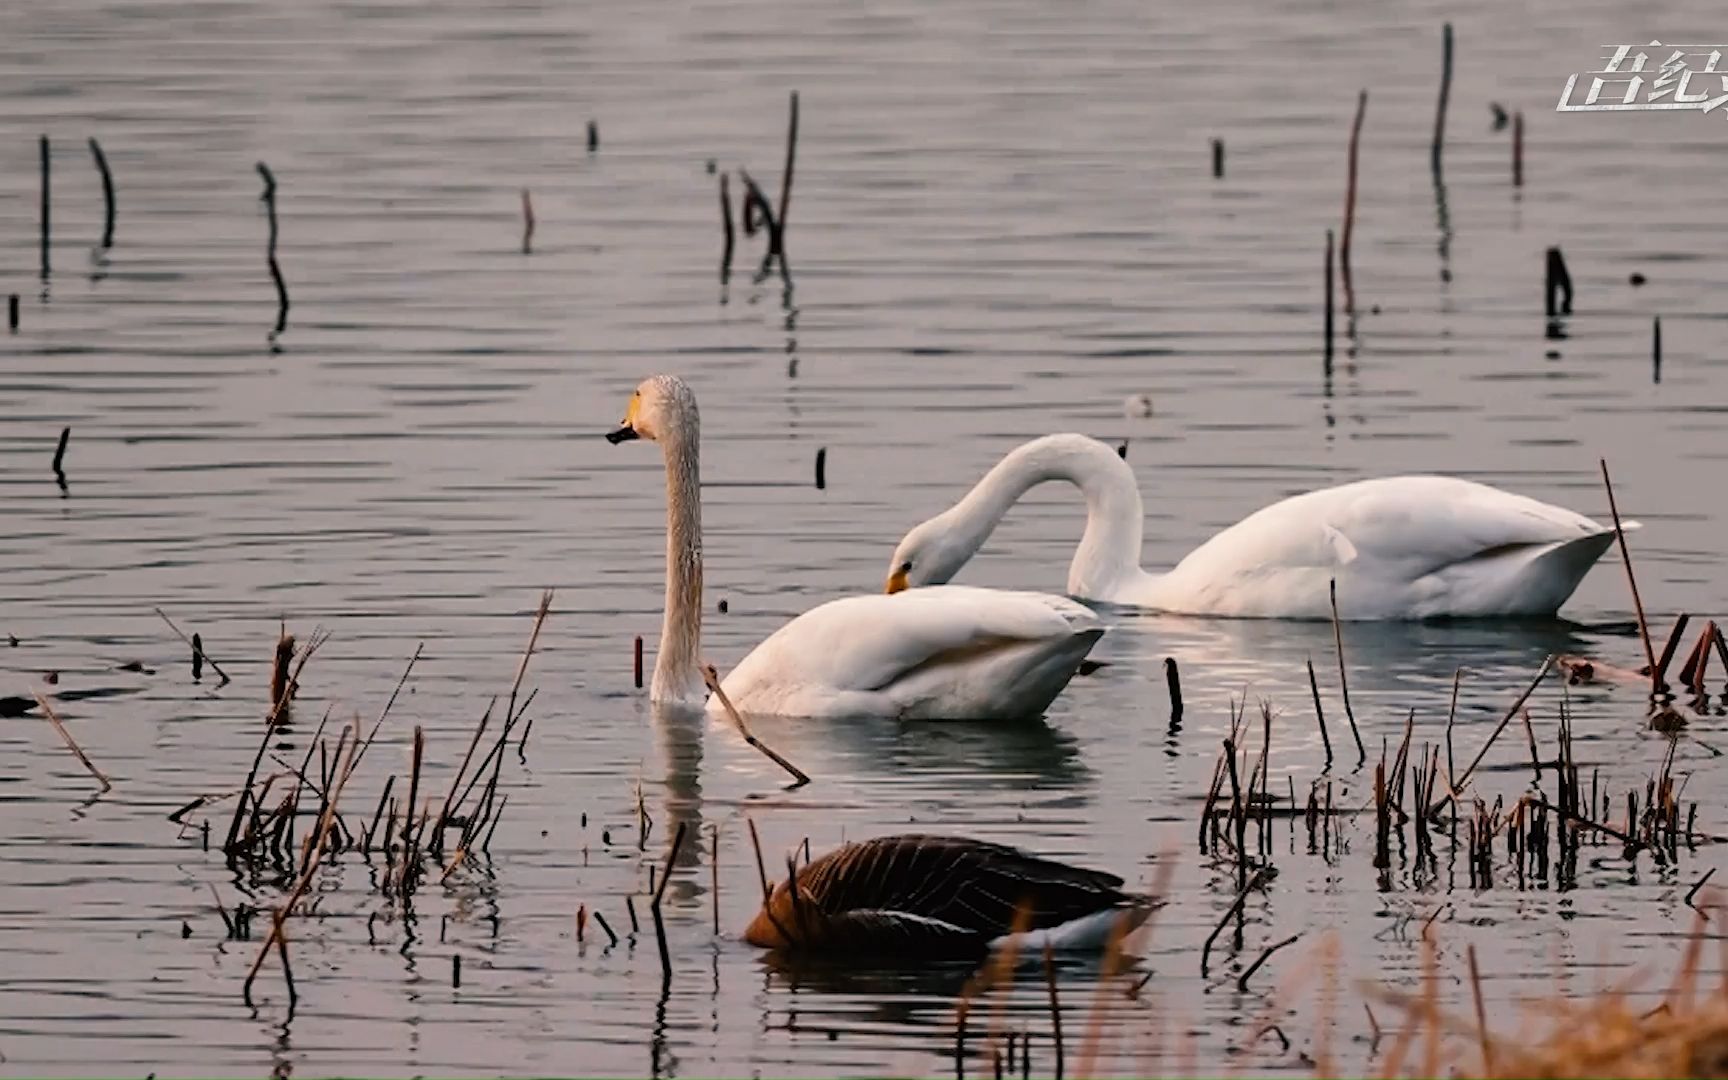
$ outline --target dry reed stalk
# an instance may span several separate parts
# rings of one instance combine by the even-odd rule
[[[672,967],[661,910],[664,894],[670,882],[676,859],[685,837],[687,822],[680,821],[667,856],[665,868],[651,903],[651,913],[655,927],[663,974],[663,982],[669,983],[672,976]]]
[[[278,315],[273,334],[278,336],[284,331],[290,307],[289,294],[277,259],[278,225],[276,203],[276,181],[273,174],[266,164],[260,161],[255,166],[266,185],[260,199],[266,204],[269,229],[267,252],[267,263],[278,297]]]
[[[794,788],[811,783],[810,777],[801,770],[758,739],[749,729],[743,718],[730,701],[723,689],[715,667],[711,665],[703,665],[703,677],[708,687],[716,696],[745,741],[791,775],[795,779]]]
[[[1184,711],[1179,672],[1177,662],[1174,657],[1166,657],[1164,661],[1165,675],[1171,710],[1170,723],[1174,725],[1180,722]]]
[[[521,200],[523,220],[522,254],[527,255],[532,253],[532,241],[536,224],[530,190],[524,187],[521,191]]]
[[[713,933],[718,936],[720,932],[719,891],[719,824],[715,823],[711,825],[711,845],[710,856]]]
[[[353,767],[358,767],[366,752],[373,743],[382,724],[387,717],[422,653],[424,642],[419,642],[397,683],[367,735],[357,749],[353,763]]]
[[[1660,693],[1662,688],[1642,603],[1636,585],[1634,573],[1605,458],[1601,458],[1599,462],[1606,489],[1617,540],[1635,607],[1641,638],[1651,675],[1653,693]]]
[[[1368,91],[1364,89],[1359,92],[1359,97],[1348,146],[1347,185],[1339,255],[1341,275],[1344,288],[1346,312],[1354,313],[1354,301],[1351,256],[1355,209],[1356,205],[1359,152],[1359,140],[1368,98]]]
[[[40,197],[39,208],[40,258],[40,275],[45,282],[51,274],[51,152],[49,137],[44,134],[39,137]]]
[[[1324,295],[1324,315],[1323,324],[1325,373],[1330,377],[1334,346],[1335,301],[1334,296],[1334,263],[1335,259],[1333,230],[1328,229],[1326,233],[1326,243],[1323,267]]]
[[[598,924],[608,937],[609,941],[609,947],[614,947],[619,943],[619,939],[617,935],[612,929],[602,913],[597,909],[593,914],[594,921]]]
[[[1443,63],[1434,133],[1431,145],[1431,170],[1436,174],[1441,173],[1447,109],[1453,72],[1453,30],[1451,22],[1446,22],[1443,28]]]
[[[1523,185],[1523,161],[1524,127],[1522,112],[1518,111],[1514,114],[1513,127],[1513,145],[1512,182],[1515,189],[1520,189]]]
[[[47,698],[38,691],[31,691],[47,718],[62,740],[88,772],[100,783],[104,793],[113,787],[110,779],[93,764],[62,723],[53,709]]]
[[[272,946],[282,940],[285,922],[300,899],[304,895],[321,864],[326,842],[335,816],[340,796],[350,774],[349,768],[359,737],[357,723],[352,730],[353,740],[349,739],[350,731],[345,727],[339,747],[340,765],[330,798],[326,801],[315,832],[307,838],[309,856],[297,882],[286,901],[274,911],[271,931],[243,983],[243,1000],[251,1004],[251,987]],[[286,948],[279,947],[286,963]]]
[[[634,639],[633,655],[634,687],[638,689],[644,688],[644,670],[643,653],[644,647],[642,635],[636,635]]]
[[[1325,751],[1327,768],[1333,760],[1333,753],[1318,690],[1316,677],[1310,657],[1306,663],[1307,672],[1319,727]]]
[[[721,172],[719,179],[719,195],[722,217],[724,244],[721,260],[720,279],[722,285],[726,284],[730,275],[735,245],[735,232],[731,206],[728,177],[727,172]],[[639,678],[637,686],[641,687]]]
[[[1240,890],[1232,903],[1206,939],[1203,945],[1201,961],[1201,973],[1203,978],[1209,977],[1209,955],[1212,945],[1225,926],[1233,918],[1242,910],[1249,893],[1260,885],[1266,873],[1266,867],[1260,867]]]
[[[105,226],[100,246],[104,249],[112,248],[115,229],[116,211],[116,198],[114,181],[108,162],[100,144],[95,137],[89,137],[88,144],[101,179],[105,206]]]
[[[1301,934],[1299,933],[1268,946],[1260,955],[1243,973],[1237,980],[1238,990],[1244,992],[1248,990],[1248,981],[1271,957],[1274,953],[1300,940]]]
[[[1450,790],[1429,808],[1429,815],[1433,816],[1450,803],[1462,792],[1471,775],[1508,724],[1518,713],[1555,663],[1555,655],[1549,654],[1536,675],[1508,710],[1496,728],[1460,777],[1448,776],[1448,785]]]
[[[1329,594],[1336,649],[1341,682],[1341,694],[1344,707],[1359,753],[1358,768],[1366,761],[1366,752],[1354,717],[1349,695],[1341,630],[1341,622],[1338,611],[1336,578],[1329,581]]]
[[[161,607],[155,607],[154,610],[180,639],[184,644],[193,649],[195,665],[201,657],[202,663],[207,663],[220,677],[224,686],[232,680],[203,647],[201,639],[196,635],[190,638],[168,617]]]
[[[497,700],[493,698],[489,703],[478,724],[457,772],[453,777],[445,799],[435,820],[433,842],[435,850],[441,845],[443,831],[449,822],[453,800],[472,759],[479,742],[487,727]]]
[[[1052,947],[1047,942],[1044,946],[1042,958],[1048,1004],[1051,1017],[1055,1055],[1054,1077],[1058,1080],[1063,1080],[1065,1068],[1065,1051],[1060,1004],[1054,967]]]

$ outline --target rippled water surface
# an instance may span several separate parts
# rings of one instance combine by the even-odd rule
[[[0,598],[0,696],[43,691],[114,788],[102,797],[38,712],[0,720],[0,1071],[8,1073],[924,1073],[954,1070],[954,1003],[968,972],[779,967],[736,939],[758,893],[746,815],[769,853],[911,828],[971,833],[1115,871],[1142,888],[1171,866],[1170,904],[1124,977],[1078,962],[1061,968],[1069,1071],[1297,1070],[1326,1041],[1347,1070],[1371,1055],[1356,979],[1413,985],[1430,916],[1449,1007],[1466,1008],[1461,956],[1475,944],[1493,1011],[1554,987],[1667,970],[1692,919],[1682,896],[1721,857],[1707,844],[1672,867],[1587,847],[1574,888],[1510,875],[1477,889],[1448,842],[1426,874],[1399,848],[1381,880],[1368,819],[1339,819],[1349,849],[1323,859],[1283,820],[1269,847],[1279,873],[1200,969],[1200,946],[1236,895],[1235,871],[1196,850],[1196,822],[1234,698],[1273,703],[1272,790],[1307,789],[1324,764],[1303,661],[1313,657],[1339,757],[1330,775],[1349,809],[1370,798],[1343,720],[1331,627],[1108,614],[1099,671],[1074,683],[1043,722],[1012,728],[763,722],[758,732],[817,779],[797,792],[731,732],[653,715],[631,679],[631,638],[657,631],[664,504],[657,453],[599,439],[644,374],[683,373],[702,402],[710,657],[726,666],[793,613],[842,593],[877,589],[894,542],[1024,438],[1069,429],[1127,444],[1148,507],[1146,562],[1161,565],[1260,504],[1310,487],[1393,471],[1451,471],[1605,516],[1597,457],[1610,460],[1652,620],[1728,614],[1720,545],[1727,217],[1717,176],[1728,125],[1718,114],[1555,114],[1559,88],[1608,42],[1728,38],[1719,9],[1697,0],[1651,12],[1606,2],[1158,5],[1124,2],[502,4],[21,1],[0,42],[0,292],[21,294],[21,328],[0,340]],[[348,796],[366,814],[424,727],[429,793],[441,799],[490,697],[509,691],[542,587],[557,592],[524,686],[536,691],[526,752],[507,754],[492,857],[425,884],[408,912],[378,895],[379,862],[344,853],[318,876],[312,913],[288,926],[300,997],[292,1013],[273,958],[248,1009],[240,988],[260,943],[227,941],[216,905],[279,903],[280,882],[226,862],[167,816],[195,796],[238,786],[258,744],[278,623],[332,635],[306,668],[285,758],[304,754],[319,716],[375,719],[418,644],[424,652]],[[1566,607],[1572,625],[1346,627],[1351,702],[1372,756],[1414,710],[1417,744],[1442,738],[1454,670],[1463,667],[1456,752],[1471,756],[1548,652],[1642,663],[1622,571],[1606,561]],[[725,287],[714,163],[779,188],[790,89],[803,111],[787,243],[797,287],[752,279],[762,238],[744,239]],[[1043,489],[1014,512],[963,581],[1059,590],[1083,514],[1072,490]],[[1618,795],[1655,773],[1669,742],[1648,730],[1636,688],[1571,688],[1578,762]],[[1321,351],[1321,253],[1340,218],[1350,109],[1368,86],[1354,255],[1358,317],[1328,370]],[[1724,832],[1720,718],[1702,717],[1675,749],[1704,833]],[[1043,981],[1028,970],[973,1029],[1032,1032],[1035,1071],[1055,1066]],[[674,976],[664,987],[644,904],[678,822],[692,829],[665,900]],[[258,160],[279,179],[280,261],[293,301],[282,336],[265,258]],[[1442,186],[1427,168],[1444,19],[1459,42]],[[1486,757],[1479,790],[1513,800],[1531,783],[1517,727]],[[1550,336],[1542,308],[1543,250],[1565,248],[1577,310]],[[53,143],[52,273],[39,276],[37,135]],[[157,606],[202,640],[235,681],[198,683]],[[102,254],[102,190],[83,141],[100,138],[118,185],[115,245]],[[1492,131],[1490,101],[1526,113],[1526,187],[1511,189],[1509,131]],[[1551,680],[1532,697],[1532,731],[1551,756],[1563,689]],[[1339,1005],[1324,1008],[1315,971],[1335,930]],[[1187,714],[1171,729],[1162,662],[1179,661]],[[601,913],[626,939],[576,933],[578,906]],[[1243,990],[1236,980],[1268,943],[1298,934]],[[532,255],[521,253],[521,190],[537,216]],[[1211,176],[1209,139],[1226,140],[1226,177]],[[65,492],[49,468],[66,425]],[[637,782],[654,828],[639,844]],[[982,1033],[964,1067],[989,1069]]]

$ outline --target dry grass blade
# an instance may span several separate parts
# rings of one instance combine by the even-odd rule
[[[809,776],[760,740],[750,731],[743,718],[728,698],[721,686],[716,669],[713,665],[703,665],[703,677],[708,687],[716,696],[747,743],[767,757],[791,775],[795,781],[794,788],[811,783]]]
[[[33,691],[34,696],[44,712],[46,717],[64,742],[80,762],[101,785],[104,792],[111,790],[112,784],[108,777],[92,763],[57,716],[47,698],[38,691]]]
[[[250,1005],[252,985],[270,950],[282,940],[284,923],[309,887],[321,864],[326,843],[336,815],[338,801],[351,773],[351,763],[359,737],[358,728],[356,724],[352,730],[345,727],[339,747],[341,765],[336,772],[336,778],[313,835],[307,839],[310,849],[304,869],[285,902],[276,909],[269,934],[243,983],[243,997]]]

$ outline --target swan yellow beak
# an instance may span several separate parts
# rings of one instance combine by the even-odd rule
[[[886,583],[885,592],[891,595],[907,589],[909,585],[908,574],[904,569],[897,569],[889,575]]]
[[[607,441],[614,445],[639,438],[639,433],[634,429],[640,407],[640,392],[632,394],[627,407],[626,413],[618,428],[606,434]]]

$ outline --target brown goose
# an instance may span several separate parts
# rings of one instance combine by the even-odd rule
[[[1093,949],[1104,946],[1113,930],[1122,934],[1141,925],[1153,909],[1148,899],[1124,893],[1120,877],[1040,858],[1008,846],[958,837],[906,834],[846,844],[796,871],[794,879],[779,883],[744,934],[749,943],[766,948],[832,953],[916,953],[922,956],[963,956],[983,954],[1013,938],[1020,948]]]

